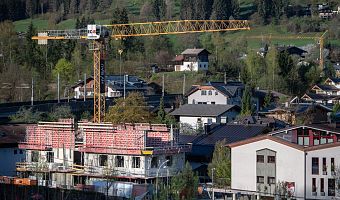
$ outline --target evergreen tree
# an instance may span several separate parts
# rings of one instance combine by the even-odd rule
[[[230,186],[231,180],[231,165],[230,154],[230,150],[226,145],[226,141],[225,139],[221,141],[219,141],[215,144],[215,148],[213,153],[213,157],[211,162],[208,167],[208,172],[210,177],[212,178],[212,173],[214,173],[214,183],[219,186],[225,188],[226,186]]]
[[[197,192],[198,180],[198,176],[193,172],[191,167],[189,163],[187,161],[185,165],[185,166],[181,173],[180,173],[176,176],[172,178],[171,185],[172,196],[173,196],[175,200],[187,199],[188,200],[192,199],[196,196]]]
[[[70,3],[70,12],[71,14],[75,14],[79,12],[78,8],[79,4],[78,5],[78,0],[71,0]],[[79,21],[79,18],[76,19]]]
[[[251,96],[251,92],[250,87],[246,85],[242,98],[241,107],[241,116],[247,116],[252,114]]]
[[[194,19],[194,0],[183,0],[181,1],[180,12],[180,18],[184,20]]]
[[[270,106],[272,98],[272,92],[269,90],[268,90],[264,99],[264,103],[263,107],[266,108],[269,106]]]
[[[36,69],[38,73],[39,72],[42,72],[41,59],[40,55],[41,53],[39,50],[37,42],[32,40],[32,37],[36,35],[37,33],[35,28],[34,27],[32,21],[29,26],[25,38],[26,36],[25,43],[25,62],[27,67],[31,70]]]
[[[232,14],[232,5],[231,0],[214,0],[214,1],[212,9],[212,19],[223,20],[227,20]]]

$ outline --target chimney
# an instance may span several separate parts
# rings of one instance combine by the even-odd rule
[[[208,135],[211,129],[211,124],[204,124],[204,134],[207,135]]]

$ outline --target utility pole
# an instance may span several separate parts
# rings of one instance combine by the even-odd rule
[[[31,90],[31,106],[33,106],[34,102],[34,80],[32,76]]]
[[[124,80],[123,87],[123,91],[124,95],[123,93],[124,97],[125,100],[126,96],[126,76],[124,73],[124,77],[123,82]]]
[[[186,76],[184,73],[183,82],[183,95],[184,97],[185,93],[186,89],[185,91],[186,85]]]
[[[214,189],[214,172],[215,168],[212,168],[212,200],[215,200]]]
[[[163,73],[162,80],[162,97],[164,97],[165,90],[164,85],[164,75]]]
[[[227,79],[226,72],[224,72],[224,84],[227,84]]]
[[[84,92],[84,96],[83,94],[84,103],[86,100],[86,78],[87,80],[86,76],[86,72],[84,75],[84,87],[83,85]]]
[[[58,103],[60,103],[60,75],[58,72],[57,79],[57,91],[58,89],[57,93]]]

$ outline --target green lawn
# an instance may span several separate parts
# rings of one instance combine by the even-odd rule
[[[32,19],[34,20],[29,19],[25,19],[25,20],[16,21],[14,22],[15,28],[17,32],[24,32],[26,31],[28,27],[32,20],[33,25],[38,29],[47,29],[48,25],[48,20],[38,19]]]

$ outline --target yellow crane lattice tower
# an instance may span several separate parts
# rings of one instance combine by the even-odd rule
[[[93,57],[94,61],[93,65],[94,77],[94,109],[93,120],[96,124],[102,122],[105,112],[105,68],[104,64],[105,54],[106,39],[110,37],[117,39],[129,37],[151,36],[162,35],[192,33],[215,32],[245,30],[250,30],[250,26],[248,20],[180,20],[176,21],[149,22],[143,23],[118,24],[110,25],[88,25],[86,29],[54,30],[49,30],[38,33],[38,36],[33,36],[32,39],[38,40],[38,43],[46,45],[48,40],[60,40],[79,39],[90,40],[89,47],[93,52]]]

